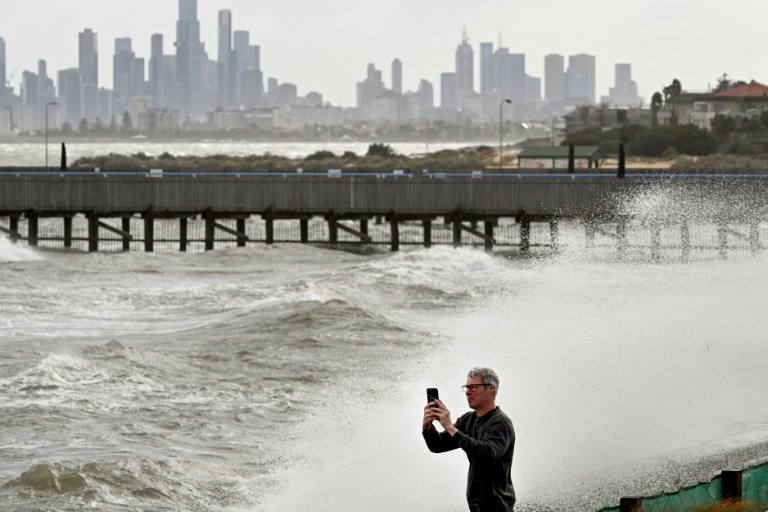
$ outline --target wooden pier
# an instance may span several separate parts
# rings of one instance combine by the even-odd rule
[[[558,247],[561,222],[582,222],[587,246],[597,239],[612,240],[620,251],[633,244],[626,231],[639,222],[647,232],[649,250],[656,252],[671,244],[684,253],[702,244],[691,239],[691,226],[714,225],[719,237],[713,246],[726,253],[734,241],[755,251],[763,248],[758,224],[768,217],[768,175],[755,173],[735,174],[660,174],[654,171],[575,173],[528,171],[500,174],[385,173],[353,174],[161,172],[64,172],[25,168],[0,170],[0,233],[31,246],[55,242],[66,249],[85,239],[88,251],[104,250],[101,243],[119,241],[121,250],[155,251],[157,242],[172,243],[182,252],[195,243],[210,251],[224,243],[241,247],[251,243],[309,243],[383,245],[396,252],[403,245],[480,245],[488,250],[511,246],[525,252],[536,246]],[[626,205],[641,202],[644,196],[668,200],[655,208],[652,201],[642,213],[628,211]],[[382,239],[380,227],[373,233],[370,226],[388,223],[387,237]],[[168,222],[173,222],[173,234],[156,234],[157,229],[168,231]],[[296,226],[297,234],[286,235],[286,225]],[[677,233],[675,242],[668,242],[671,226]],[[78,234],[79,226],[86,223],[87,234]],[[253,230],[254,219],[258,219],[258,234]],[[318,235],[318,221],[323,223],[322,235]]]

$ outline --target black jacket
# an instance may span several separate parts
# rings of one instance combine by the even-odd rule
[[[467,485],[467,500],[471,512],[512,512],[516,498],[511,479],[511,469],[515,440],[515,433],[511,419],[498,408],[479,418],[474,411],[462,415],[453,425],[459,430],[453,437],[445,431],[438,433],[434,427],[423,431],[423,436],[430,451],[439,453],[461,448],[466,454],[470,464]]]

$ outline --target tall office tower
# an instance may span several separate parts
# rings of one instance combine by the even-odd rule
[[[485,42],[480,44],[480,94],[485,94],[493,90],[495,88],[492,84],[492,67],[493,47],[493,43]]]
[[[127,109],[134,87],[132,86],[134,67],[135,54],[132,50],[132,42],[130,38],[117,38],[115,41],[115,52],[113,58],[113,97],[114,105],[113,109],[116,116],[120,118]]]
[[[134,58],[131,67],[131,97],[139,96],[143,96],[147,94],[146,88],[145,71],[146,67],[144,58]]]
[[[0,36],[0,108],[7,106],[10,102],[6,99],[7,93],[7,89],[6,52],[6,46],[3,38]]]
[[[537,101],[541,99],[541,77],[533,77],[526,74],[526,97],[528,101]]]
[[[230,107],[234,105],[233,99],[235,90],[233,86],[234,70],[232,63],[233,52],[232,45],[232,14],[230,10],[220,10],[218,13],[218,58],[216,101],[217,105],[223,107]]]
[[[55,85],[52,79],[47,75],[47,62],[41,58],[38,62],[38,72],[37,76],[38,84],[38,126],[43,127],[45,126],[45,110],[48,103],[55,101],[56,94],[55,89]]]
[[[178,100],[178,106],[182,117],[189,115],[195,116],[202,114],[202,68],[203,46],[200,39],[200,25],[197,18],[197,0],[179,0],[179,19],[176,26],[176,63],[177,69],[176,76],[179,95]]]
[[[78,129],[80,121],[85,117],[82,114],[83,107],[82,102],[83,95],[81,94],[82,86],[82,71],[78,68],[70,68],[58,72],[58,103],[63,112],[63,121],[68,123],[74,130]]]
[[[640,99],[638,94],[636,82],[632,80],[631,64],[622,63],[615,65],[615,86],[609,89],[609,100],[620,106],[632,106],[639,105]]]
[[[164,56],[164,42],[162,34],[153,34],[151,37],[151,51],[149,63],[149,92],[152,106],[157,108],[166,107],[165,98],[162,97],[162,86],[163,76],[162,72]]]
[[[250,44],[250,36],[248,31],[233,31],[233,58],[234,74],[233,72],[235,104],[239,106],[242,102],[242,73],[248,69],[249,60],[248,51]]]
[[[493,55],[491,61],[491,80],[492,90],[498,90],[502,99],[509,99],[514,103],[521,104],[526,102],[526,87],[525,54],[510,54],[507,48],[499,47]]]
[[[392,63],[392,91],[398,94],[402,94],[403,91],[402,86],[402,64],[399,59],[395,59]]]
[[[434,89],[432,83],[424,79],[422,79],[419,84],[417,95],[417,106],[419,111],[434,108]]]
[[[569,64],[567,72],[567,97],[572,101],[592,104],[595,103],[596,91],[595,57],[587,54],[579,54],[577,55],[569,56]]]
[[[98,40],[97,35],[90,29],[86,29],[79,34],[79,56],[78,67],[80,75],[82,116],[89,122],[93,122],[99,115],[98,92]]]
[[[474,76],[473,53],[472,47],[469,44],[467,35],[465,30],[462,37],[462,43],[457,47],[455,55],[456,65],[455,69],[457,98],[462,98],[468,95],[474,94]]]
[[[361,109],[369,109],[374,101],[384,93],[385,89],[382,78],[382,74],[371,62],[367,69],[367,75],[365,80],[357,83],[357,107]]]
[[[545,56],[544,68],[545,92],[545,97],[548,102],[552,104],[560,103],[566,99],[566,78],[564,60],[564,56],[557,54],[550,54]]]
[[[22,78],[20,94],[21,96],[21,117],[18,124],[21,131],[35,130],[40,128],[38,122],[39,100],[39,88],[38,75],[29,71],[22,72]]]
[[[450,73],[446,72],[441,74],[441,101],[440,106],[444,109],[456,110],[458,107],[457,82],[457,77],[456,73]]]

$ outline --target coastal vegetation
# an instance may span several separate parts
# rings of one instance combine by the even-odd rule
[[[445,150],[421,155],[409,156],[397,154],[390,145],[382,143],[374,143],[369,145],[366,155],[359,155],[349,151],[339,155],[327,150],[318,151],[304,158],[295,159],[268,154],[237,157],[226,155],[196,156],[177,156],[166,153],[156,156],[139,153],[131,155],[111,154],[101,156],[81,158],[74,162],[70,167],[74,169],[83,168],[99,168],[103,170],[120,169],[146,170],[150,169],[181,170],[229,171],[246,170],[256,172],[296,172],[299,168],[304,172],[325,172],[332,168],[351,172],[382,171],[391,172],[397,169],[412,172],[427,170],[446,172],[469,172],[473,170],[482,170],[492,165],[497,165],[498,154],[496,149],[488,146],[480,146],[456,150]]]

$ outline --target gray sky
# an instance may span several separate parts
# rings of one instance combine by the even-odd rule
[[[606,95],[613,82],[614,63],[630,62],[642,96],[647,98],[677,77],[685,90],[704,90],[725,72],[732,78],[768,83],[768,64],[764,54],[764,20],[768,10],[765,0],[735,0],[725,3],[713,0],[631,0],[622,2],[605,0],[390,0],[378,3],[362,0],[197,0],[202,37],[210,57],[217,56],[216,22],[218,9],[231,9],[234,29],[251,31],[251,44],[261,45],[263,74],[297,84],[301,95],[313,90],[321,93],[327,101],[349,107],[355,104],[355,83],[364,79],[368,62],[382,70],[386,85],[391,85],[391,61],[398,57],[403,63],[403,89],[415,91],[421,78],[433,82],[438,99],[440,73],[454,69],[454,52],[465,26],[475,53],[475,68],[479,61],[479,42],[497,42],[499,33],[512,53],[526,53],[527,73],[543,78],[543,56],[553,52],[567,56],[585,52],[597,56],[597,96]],[[167,53],[173,53],[178,0],[5,0],[0,18],[0,36],[6,41],[8,75],[17,70],[12,82],[17,91],[22,70],[36,70],[37,59],[47,59],[49,73],[77,65],[78,33],[89,27],[99,36],[99,85],[112,88],[112,56],[116,37],[131,37],[136,54],[148,60],[151,33],[164,33]]]

